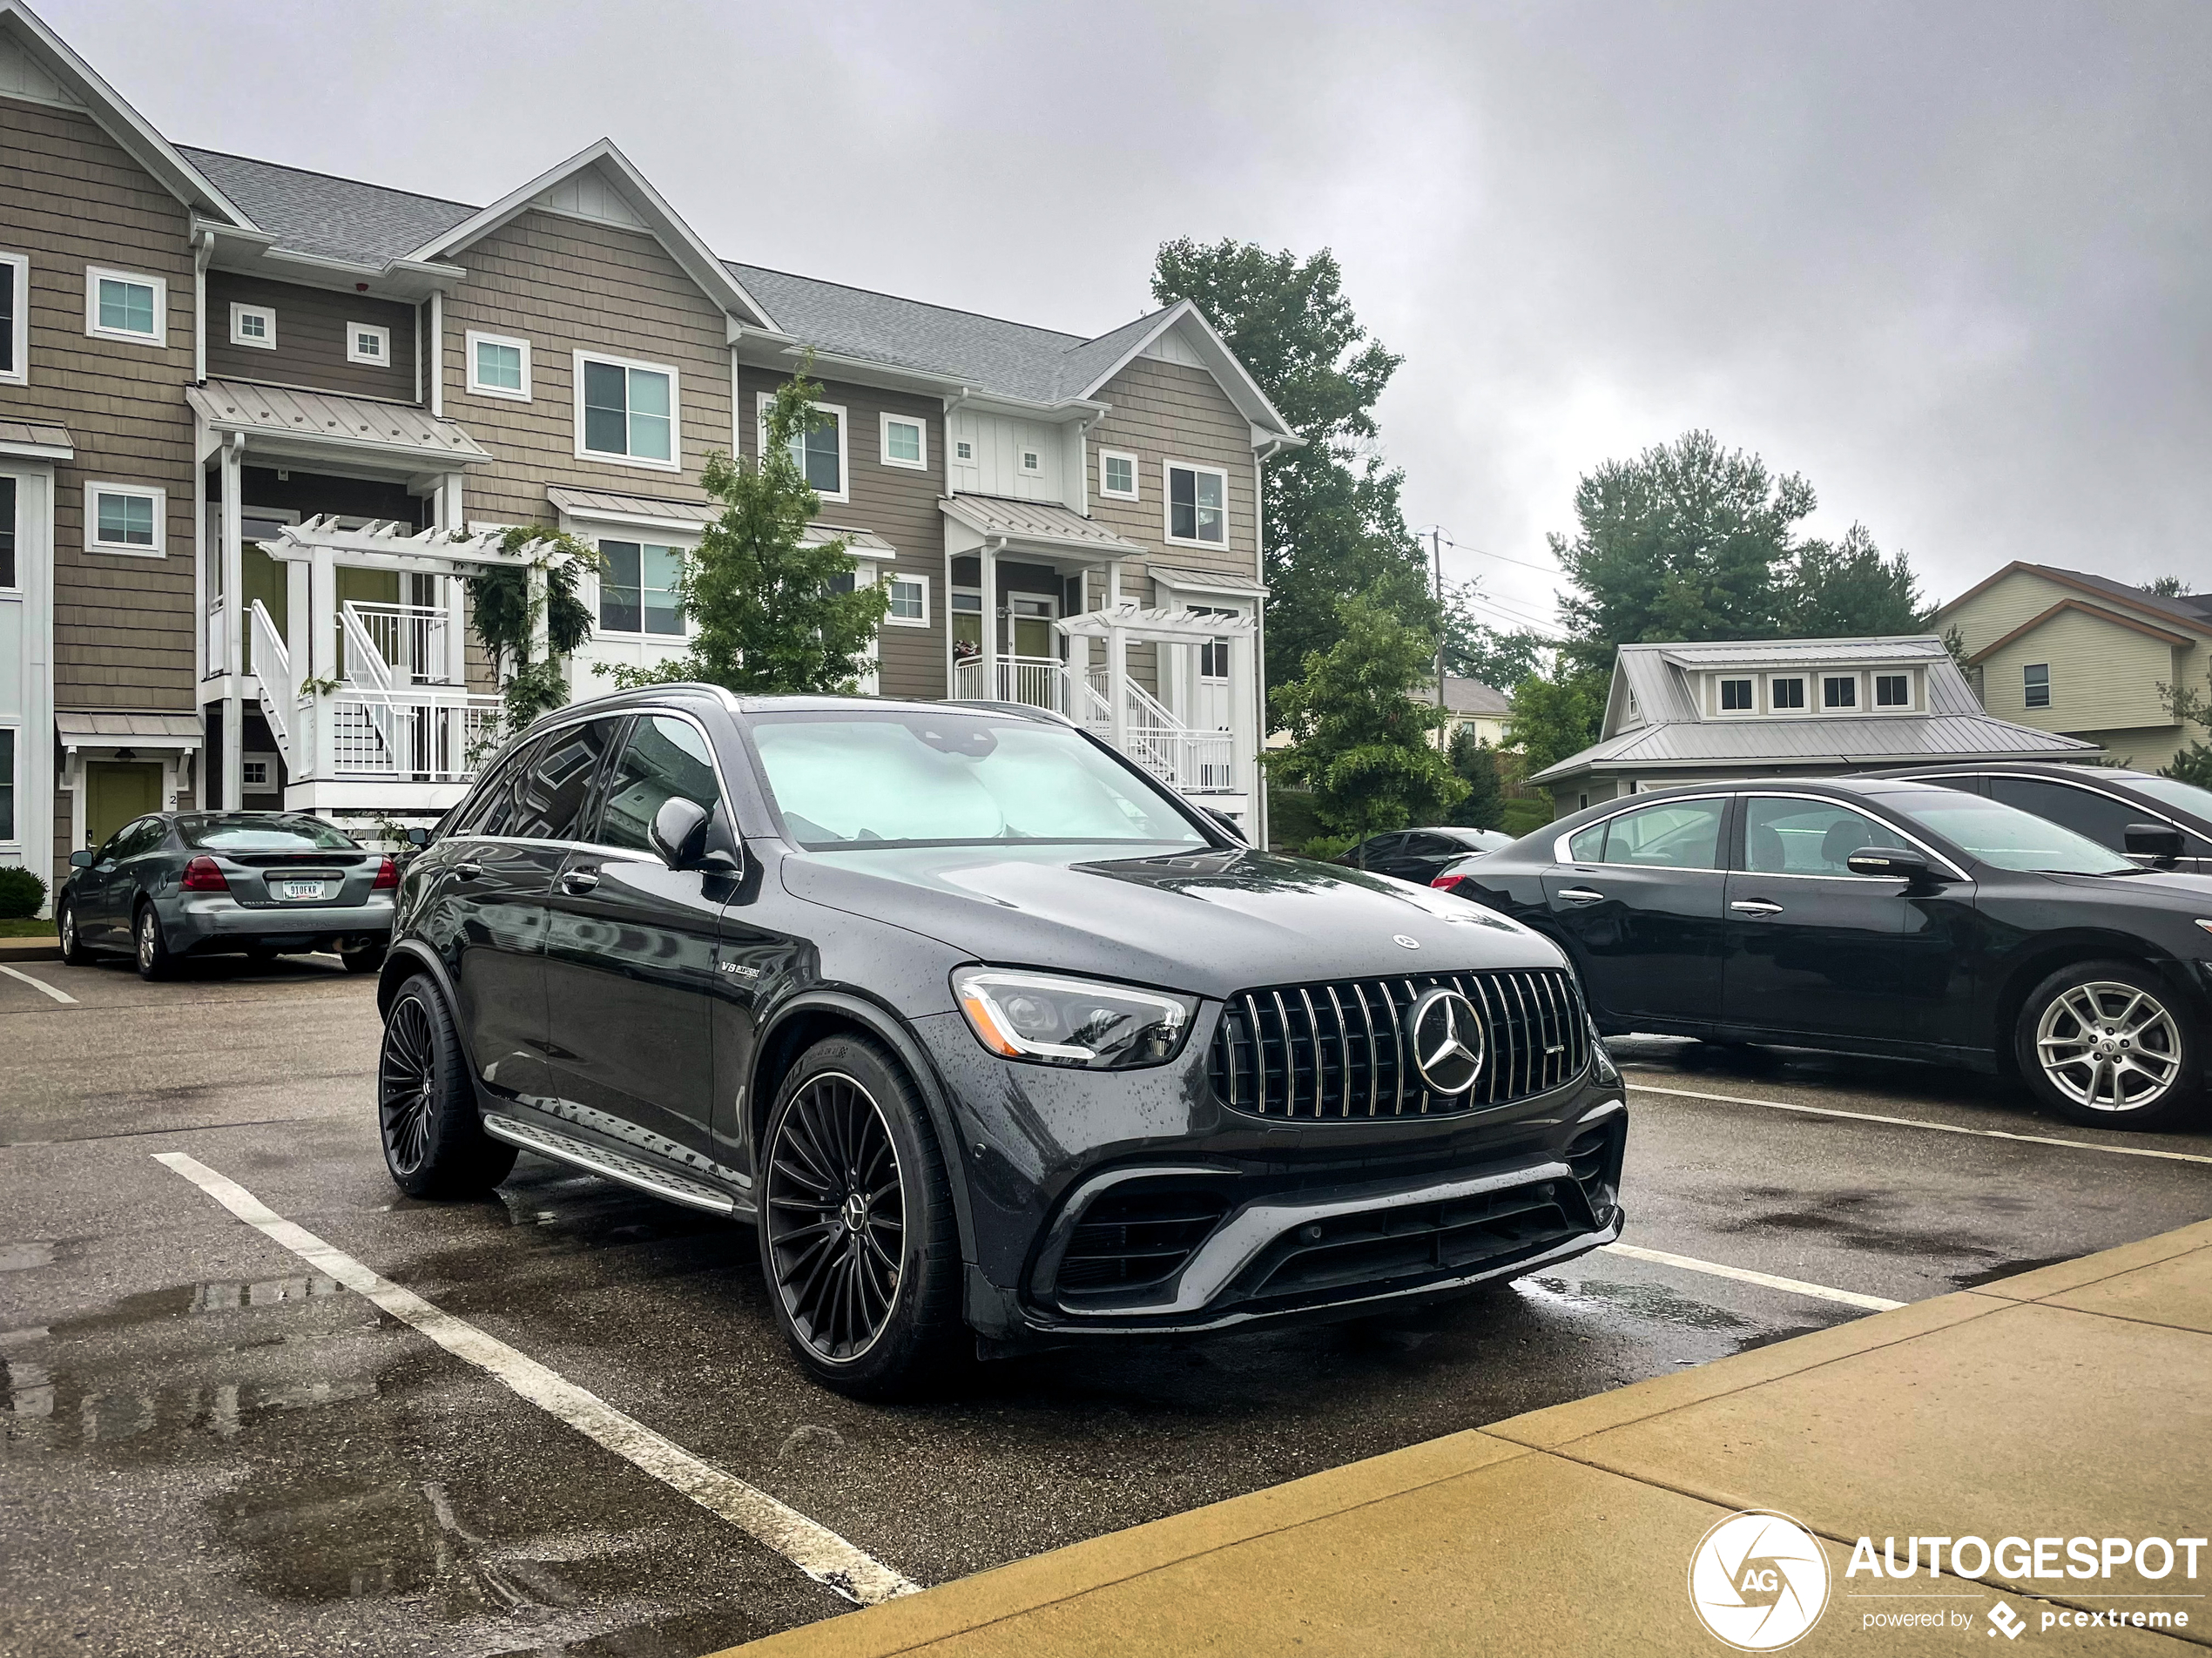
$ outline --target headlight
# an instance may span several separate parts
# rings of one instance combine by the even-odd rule
[[[1196,999],[1053,975],[975,967],[955,971],[952,984],[960,1006],[979,1041],[1001,1056],[1082,1068],[1128,1068],[1161,1063],[1174,1057],[1189,1033]]]

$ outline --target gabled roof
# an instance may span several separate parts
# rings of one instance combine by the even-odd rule
[[[2074,612],[2096,619],[2104,623],[2142,634],[2170,646],[2186,646],[2195,643],[2190,636],[2141,619],[2118,610],[2068,596],[1973,653],[1968,659],[1971,664],[1979,664],[1998,651],[2033,632],[2063,613]]]
[[[761,307],[610,139],[602,138],[478,212],[428,237],[407,257],[420,261],[449,259],[473,243],[532,208],[558,186],[583,174],[597,174],[711,298],[757,326],[772,326]]]
[[[1982,706],[1952,660],[1942,639],[1932,636],[1808,640],[1679,642],[1622,645],[1617,654],[1615,678],[1635,694],[1639,718],[1647,725],[1703,721],[1703,716],[1689,677],[1689,673],[1737,669],[1747,671],[1917,663],[1925,667],[1930,712],[1939,714],[1978,715]]]
[[[479,211],[463,204],[192,146],[179,146],[179,152],[251,213],[257,226],[277,236],[280,246],[345,262],[379,265],[407,258],[410,251]]]
[[[1449,713],[1502,719],[1511,718],[1511,699],[1505,692],[1481,681],[1447,674],[1445,682],[1444,706]],[[1417,700],[1433,704],[1437,698],[1433,684],[1428,684],[1413,693]]]
[[[1089,342],[1070,355],[1070,371],[1091,375],[1075,395],[1092,397],[1144,349],[1172,329],[1181,329],[1249,423],[1298,445],[1304,443],[1194,302],[1184,300],[1110,334]]]
[[[248,214],[191,160],[167,140],[20,0],[0,0],[0,37],[21,51],[50,84],[37,88],[9,88],[36,97],[50,93],[78,104],[185,206],[208,218],[244,230],[256,228]]]
[[[2136,586],[2097,575],[2014,560],[1939,608],[1935,614],[1939,620],[2009,576],[2022,572],[2183,628],[2197,635],[2212,635],[2212,595],[2162,596],[2151,594]]]
[[[1598,743],[1530,777],[1531,783],[1549,783],[1589,770],[1627,771],[1719,765],[1766,765],[1800,772],[1833,766],[1856,768],[1944,758],[1971,759],[2090,758],[2101,751],[2094,744],[1977,713],[1973,715],[1900,715],[1668,724],[1639,727]]]

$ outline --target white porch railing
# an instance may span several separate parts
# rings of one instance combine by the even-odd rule
[[[298,770],[293,738],[293,682],[287,644],[265,605],[258,599],[253,602],[250,613],[251,670],[261,678],[261,711],[287,770]]]
[[[421,696],[403,691],[382,691],[359,686],[346,688],[320,699],[327,737],[328,773],[337,777],[380,777],[435,782],[464,781],[475,776],[486,737],[499,718],[501,699],[496,695]]]
[[[399,684],[442,683],[447,679],[448,613],[443,608],[406,604],[348,601],[341,608],[354,617]]]
[[[1130,757],[1170,786],[1183,792],[1221,792],[1233,790],[1234,742],[1231,732],[1201,731],[1180,725],[1131,725],[1126,728],[1127,751]]]
[[[995,661],[996,689],[988,689],[985,665],[979,658],[954,664],[954,695],[957,699],[1013,702],[1046,709],[1066,715],[1071,713],[1067,664],[1054,657],[1000,657]]]

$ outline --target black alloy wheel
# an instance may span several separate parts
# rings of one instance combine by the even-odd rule
[[[388,1164],[395,1176],[405,1178],[418,1174],[429,1154],[436,1077],[434,1035],[428,1010],[421,996],[404,994],[394,1005],[387,1022],[379,1068],[380,1124]]]
[[[784,1110],[767,1176],[766,1223],[779,1291],[799,1338],[825,1359],[845,1363],[862,1356],[880,1337],[897,1303],[905,1250],[905,1221],[899,1161],[887,1122],[866,1089],[849,1075],[827,1071],[808,1079]]]
[[[474,1196],[490,1191],[513,1169],[518,1148],[496,1140],[484,1132],[449,1014],[433,981],[418,974],[404,982],[388,1009],[377,1069],[379,1135],[389,1173],[402,1191],[417,1197]]]
[[[827,1385],[857,1397],[904,1397],[944,1385],[973,1361],[975,1345],[961,1318],[960,1248],[949,1183],[926,1108],[907,1075],[876,1041],[856,1035],[826,1038],[806,1051],[784,1079],[767,1125],[761,1159],[759,1245],[778,1320],[800,1363]]]

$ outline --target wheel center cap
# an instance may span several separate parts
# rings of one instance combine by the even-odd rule
[[[854,1191],[846,1197],[840,1210],[840,1217],[848,1232],[858,1234],[862,1231],[867,1223],[868,1205],[867,1196]]]

